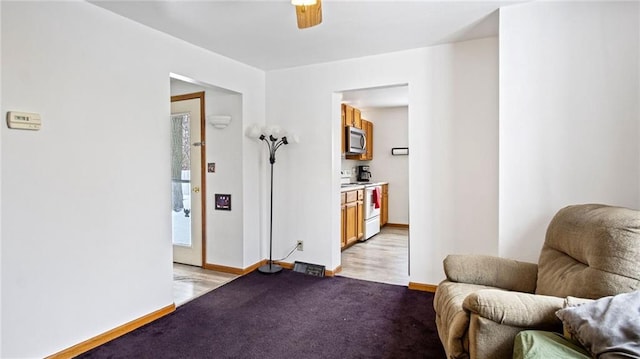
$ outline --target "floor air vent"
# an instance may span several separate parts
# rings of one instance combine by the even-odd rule
[[[324,277],[325,271],[325,266],[320,265],[301,262],[295,261],[293,271],[302,273],[319,277]]]

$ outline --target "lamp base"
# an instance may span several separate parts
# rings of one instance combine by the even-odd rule
[[[272,264],[268,264],[258,267],[258,271],[265,274],[274,274],[280,272],[283,268],[279,265],[271,263]]]

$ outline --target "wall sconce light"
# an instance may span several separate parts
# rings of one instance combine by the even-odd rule
[[[227,127],[230,123],[232,118],[228,115],[208,115],[207,118],[208,123],[212,125],[215,128],[219,129],[223,129]]]

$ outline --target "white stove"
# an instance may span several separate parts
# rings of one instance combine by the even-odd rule
[[[380,185],[374,185],[370,186],[366,186],[364,196],[364,211],[365,209],[364,218],[364,235],[362,240],[364,241],[370,238],[380,232],[380,212],[382,189]]]

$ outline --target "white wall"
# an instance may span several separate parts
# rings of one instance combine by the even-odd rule
[[[2,158],[1,154],[2,144],[2,138],[4,130],[4,126],[0,126],[0,203],[2,203]],[[3,244],[2,235],[2,207],[0,204],[0,260],[2,257],[2,242]],[[0,356],[3,352],[2,346],[2,337],[3,339],[2,330],[2,320],[0,320]],[[2,285],[0,285],[0,317],[2,314],[2,289]],[[4,108],[2,106],[3,101],[2,98],[2,86],[0,86],[0,108]],[[0,3],[0,30],[2,27],[2,6]],[[0,32],[0,56],[1,58],[2,46],[2,41],[1,30]],[[3,270],[3,266],[0,262],[0,278],[3,278],[2,274]],[[2,84],[2,66],[0,66],[0,84]]]
[[[244,247],[243,238],[244,222],[243,217],[244,207],[256,207],[255,203],[244,203],[242,187],[244,181],[258,183],[258,179],[243,176],[242,165],[242,139],[243,135],[242,106],[242,96],[238,94],[220,94],[211,99],[213,114],[232,116],[232,122],[225,129],[217,129],[210,125],[206,126],[207,156],[207,162],[215,162],[215,173],[207,173],[207,232],[207,263],[228,266],[236,268],[243,268],[253,263],[244,263]],[[214,195],[217,193],[232,195],[232,206],[231,211],[215,210]],[[257,250],[251,258],[261,258],[258,245]],[[233,252],[233,256],[228,255]]]
[[[595,202],[640,208],[639,140],[638,86],[639,20],[637,2],[586,2],[537,2],[502,8],[500,17],[500,255],[536,262],[548,222],[558,209],[570,204]]]
[[[44,2],[34,3],[2,2],[2,113],[11,110],[40,112],[43,120],[42,130],[35,132],[2,129],[0,151],[2,176],[1,229],[2,351],[0,357],[41,357],[57,352],[173,303],[171,264],[169,126],[169,72],[177,73],[243,94],[242,113],[253,122],[264,122],[264,72],[203,50],[130,21],[86,2]],[[243,248],[258,248],[248,261],[254,263],[260,259],[259,209],[252,204],[259,202],[259,185],[244,183],[245,220],[253,224],[244,230]],[[259,163],[244,152],[254,151],[254,144],[242,136],[243,173],[247,176],[259,174]],[[23,26],[24,18],[38,26]]]
[[[412,199],[410,206],[411,281],[423,283],[438,283],[443,277],[441,261],[448,252],[465,250],[495,253],[497,232],[497,41],[494,37],[473,41],[277,71],[267,72],[267,121],[300,132],[302,143],[284,150],[276,162],[274,232],[274,256],[284,254],[297,239],[305,239],[305,252],[297,252],[295,259],[326,265],[330,270],[340,265],[339,227],[340,118],[340,96],[335,94],[348,90],[400,84],[409,84],[408,132],[411,151],[409,158],[409,186]]]
[[[409,136],[408,131],[408,107],[402,107],[367,109],[363,111],[367,120],[371,121],[374,125],[374,143],[373,147],[374,153],[373,160],[368,162],[374,181],[384,181],[389,182],[389,223],[400,224],[409,224],[409,177],[408,156],[391,156],[391,148],[396,147],[408,147]]]
[[[433,280],[445,278],[440,265],[446,254],[455,253],[497,254],[498,208],[498,57],[497,38],[482,40],[444,46],[434,53],[429,68],[432,73],[431,86],[430,110],[427,119],[432,129],[427,137],[414,128],[414,121],[411,116],[413,103],[409,102],[410,166],[410,192],[411,196],[410,223],[412,228],[422,220],[421,216],[415,217],[413,201],[426,201],[432,212],[433,240],[437,249],[434,253],[429,253],[429,259],[439,271],[423,283],[438,284]],[[416,189],[430,179],[435,182],[430,199],[416,195]],[[423,164],[412,162],[423,156],[431,156],[434,165],[427,171],[422,168]],[[411,260],[416,260],[412,253]]]

